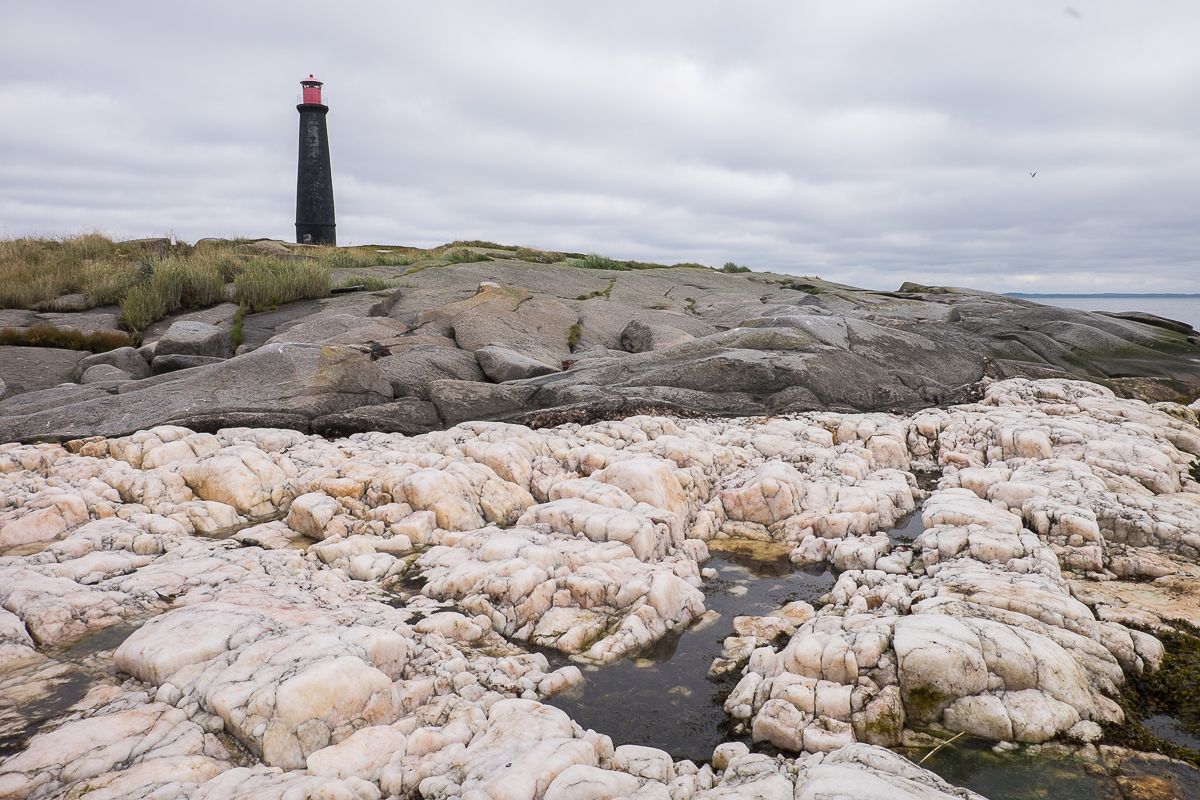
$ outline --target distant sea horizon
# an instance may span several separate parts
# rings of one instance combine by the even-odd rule
[[[1200,293],[1130,293],[1115,292],[1082,294],[1078,293],[1042,293],[1008,292],[1009,296],[1041,302],[1045,304],[1087,311],[1119,312],[1139,311],[1187,323],[1200,330]]]

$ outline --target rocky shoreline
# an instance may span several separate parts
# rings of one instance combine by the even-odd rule
[[[752,272],[729,274],[697,266],[636,268],[602,259],[605,270],[571,266],[579,260],[540,263],[519,249],[469,247],[471,263],[358,268],[352,274],[393,288],[349,293],[257,311],[229,303],[174,314],[139,331],[137,345],[94,354],[56,348],[0,346],[0,441],[60,441],[92,435],[122,436],[168,423],[207,433],[230,427],[273,427],[337,437],[360,432],[422,433],[476,420],[501,420],[539,427],[655,414],[673,416],[749,416],[826,410],[905,413],[977,399],[972,387],[985,378],[1071,378],[1102,383],[1121,396],[1154,401],[1191,401],[1200,382],[1200,334],[1186,324],[1145,314],[1115,315],[1070,310],[983,291],[904,284],[897,292],[870,291],[811,277]],[[47,327],[125,339],[117,307],[79,311],[0,310],[0,329],[19,335]],[[281,242],[254,244],[303,260]]]
[[[1059,747],[1102,763],[1121,763],[1113,732],[1131,722],[1120,704],[1128,683],[1156,673],[1165,658],[1158,632],[1200,617],[1200,492],[1195,408],[1119,398],[1102,385],[1058,379],[1011,379],[980,384],[976,402],[903,414],[823,411],[740,419],[647,416],[536,429],[500,422],[470,422],[414,437],[375,431],[332,440],[281,428],[224,427],[210,433],[164,425],[121,436],[0,446],[0,727],[0,797],[607,798],[973,798],[893,750],[963,735],[1001,747]],[[798,566],[827,564],[835,578],[826,594],[720,622],[730,631],[710,674],[731,676],[723,706],[732,738],[702,763],[586,728],[545,702],[671,636],[717,623],[704,592],[711,552],[766,548]],[[888,535],[916,512],[922,522],[906,537]]]

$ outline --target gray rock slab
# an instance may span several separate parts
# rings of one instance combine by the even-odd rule
[[[194,320],[180,320],[173,323],[158,341],[155,351],[155,359],[168,355],[177,355],[220,357],[228,357],[231,353],[231,336],[228,328]]]
[[[137,348],[129,347],[123,347],[101,353],[87,355],[78,362],[77,369],[80,375],[92,366],[101,365],[110,365],[122,370],[130,377],[136,379],[144,378],[150,374],[150,366]]]
[[[0,416],[0,442],[44,438],[64,439],[93,435],[116,436],[166,423],[188,426],[219,418],[228,420],[239,414],[257,420],[286,417],[302,430],[311,419],[352,408],[391,400],[391,389],[385,377],[368,355],[351,347],[277,344],[265,346],[249,354],[220,363],[122,385],[121,393],[91,397],[28,414]]]
[[[666,325],[648,324],[639,320],[631,320],[621,332],[620,341],[622,348],[629,352],[638,353],[667,349],[694,340],[696,337],[689,333]]]
[[[435,380],[428,386],[429,397],[445,424],[452,425],[465,421],[497,418],[528,410],[537,391],[535,387],[516,384],[498,384],[449,380]]]
[[[44,389],[74,380],[77,362],[89,354],[85,351],[38,347],[0,346],[0,380],[6,382],[8,396]]]
[[[428,400],[428,389],[434,381],[443,380],[470,381],[485,381],[485,376],[473,353],[435,344],[418,344],[411,346],[403,345],[390,348],[390,354],[374,362],[390,383],[395,396],[413,396]]]
[[[171,353],[163,355],[155,355],[151,365],[151,372],[155,375],[159,375],[185,369],[189,369],[218,363],[227,360],[221,357]]]
[[[93,364],[83,371],[79,381],[83,385],[99,383],[107,383],[128,381],[133,379],[129,373],[111,364]]]
[[[473,351],[492,345],[504,346],[547,364],[557,363],[570,354],[569,342],[571,327],[578,322],[578,312],[553,297],[537,294],[519,286],[502,286],[484,285],[470,298],[424,312],[417,317],[418,331],[424,333],[451,333],[461,349]]]
[[[329,437],[338,437],[363,432],[401,433],[405,435],[416,435],[441,428],[442,422],[433,403],[415,398],[401,398],[392,402],[361,407],[317,418],[312,421],[312,432]]]
[[[528,356],[505,347],[489,346],[475,350],[474,356],[483,372],[490,380],[499,383],[536,377],[560,371],[557,367],[548,365]]]
[[[158,341],[176,322],[199,322],[225,329],[231,328],[239,307],[232,302],[220,304],[206,309],[192,310],[171,315],[148,326],[143,333],[143,340],[147,342]]]
[[[10,416],[19,416],[44,411],[49,411],[85,400],[115,394],[114,385],[102,384],[83,385],[74,383],[68,383],[31,392],[7,396],[0,402],[0,419]],[[118,384],[116,388],[120,386],[129,384]]]

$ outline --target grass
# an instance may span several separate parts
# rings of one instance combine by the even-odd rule
[[[540,263],[544,264],[557,263],[566,260],[567,256],[563,253],[547,251],[526,247],[519,247],[514,252],[514,259],[531,263]]]
[[[581,258],[572,260],[567,263],[571,266],[584,269],[605,270],[628,271],[634,269],[629,262],[615,260],[607,257],[596,254],[589,254]]]
[[[328,296],[330,289],[330,267],[317,261],[288,262],[266,257],[258,257],[247,262],[234,280],[234,300],[251,311],[256,311],[303,299],[313,299]]]
[[[126,291],[120,302],[122,324],[130,331],[140,331],[153,322],[178,310],[209,307],[224,301],[226,277],[236,271],[236,264],[227,255],[219,253],[206,253],[189,257],[173,256],[145,262],[136,279]]]
[[[60,328],[50,325],[35,325],[27,328],[16,329],[12,328],[0,329],[0,345],[36,347],[45,347],[74,350],[83,350],[99,353],[130,345],[131,341],[129,336],[123,333],[108,331],[85,333],[72,328]]]
[[[577,322],[570,327],[568,331],[567,344],[569,349],[573,351],[580,340],[582,335],[582,328],[581,324]]]
[[[736,264],[735,262],[726,262],[718,271],[729,274],[745,273],[752,271],[749,267]]]
[[[404,286],[410,288],[412,284],[403,284],[391,279],[386,279],[371,275],[365,276],[351,276],[343,279],[335,288],[342,290],[347,290],[357,288],[362,291],[380,291]]]
[[[323,248],[314,255],[316,259],[324,263],[332,269],[366,268],[380,266],[406,267],[416,262],[421,256],[423,252],[405,248],[358,247],[360,248]]]
[[[800,291],[812,295],[820,295],[825,291],[822,287],[802,281],[790,280],[784,280],[778,282],[782,288]]]
[[[489,261],[492,259],[485,254],[472,251],[463,247],[446,250],[442,255],[442,261],[446,264],[457,264]]]
[[[444,246],[448,248],[480,248],[510,251],[517,251],[522,248],[514,245],[504,245],[489,241],[483,240],[457,240]]]
[[[337,270],[403,267],[408,275],[427,268],[492,260],[483,250],[503,251],[516,260],[598,270],[622,271],[668,268],[662,264],[609,258],[601,255],[547,251],[480,240],[460,240],[428,249],[399,246],[316,247],[264,246],[251,239],[205,240],[196,246],[185,243],[120,243],[94,232],[68,238],[19,238],[0,241],[0,308],[48,309],[63,295],[82,294],[87,307],[119,305],[122,326],[136,337],[150,324],[180,310],[206,307],[233,299],[250,312],[289,302],[326,296],[333,287],[362,286],[370,292],[398,286],[384,277],[351,276],[334,282],[331,276]],[[610,297],[612,283],[605,289],[578,298]],[[731,262],[721,271],[745,271]],[[700,264],[675,264],[681,268],[702,268]]]
[[[595,298],[601,297],[609,299],[616,282],[616,278],[611,278],[604,290],[597,290],[577,296],[576,299],[580,301],[584,301]]]
[[[244,342],[244,319],[246,311],[245,307],[240,306],[235,313],[231,328],[231,346],[234,351]]]
[[[36,308],[62,295],[83,292],[86,285],[84,278],[88,267],[97,262],[110,260],[118,255],[117,245],[99,234],[90,233],[75,237],[59,239],[30,237],[0,241],[0,307]]]

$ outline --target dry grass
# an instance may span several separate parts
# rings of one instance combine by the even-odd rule
[[[242,266],[242,270],[234,280],[234,299],[245,308],[255,311],[303,299],[311,299],[327,296],[330,291],[330,267],[315,260],[288,260],[258,256]]]
[[[197,246],[181,243],[157,250],[142,245],[117,243],[97,233],[59,239],[30,237],[0,241],[0,308],[45,309],[62,295],[82,293],[89,307],[119,305],[122,325],[135,334],[156,320],[180,310],[212,306],[231,298],[227,285],[232,283],[232,298],[254,310],[296,300],[325,296],[330,290],[330,269],[344,267],[405,266],[415,259],[412,248],[395,248],[382,253],[379,248],[305,248],[302,255],[256,253],[247,240],[208,240]]]
[[[552,252],[466,239],[428,249],[374,245],[351,247],[302,247],[259,243],[247,239],[205,240],[193,246],[182,242],[160,248],[115,242],[96,232],[67,238],[23,238],[0,241],[0,308],[46,309],[63,294],[82,294],[89,307],[119,305],[123,327],[136,334],[158,319],[181,310],[206,307],[232,299],[250,311],[330,294],[332,270],[407,267],[406,275],[432,267],[491,260],[483,250],[500,251],[518,260],[604,270],[660,269],[663,265],[609,259],[602,256]],[[395,285],[383,277],[353,277],[354,284],[374,289]],[[345,278],[338,285],[350,285]]]
[[[59,239],[30,237],[0,241],[0,307],[35,308],[60,296],[83,291],[86,268],[94,262],[110,259],[117,255],[117,246],[110,240],[98,234],[86,234],[81,236]]]
[[[90,351],[94,353],[104,352],[131,344],[130,336],[121,333],[108,331],[87,333],[71,328],[60,328],[50,325],[35,325],[30,327],[20,329],[8,328],[0,329],[0,345],[15,346],[46,347],[65,349]]]

